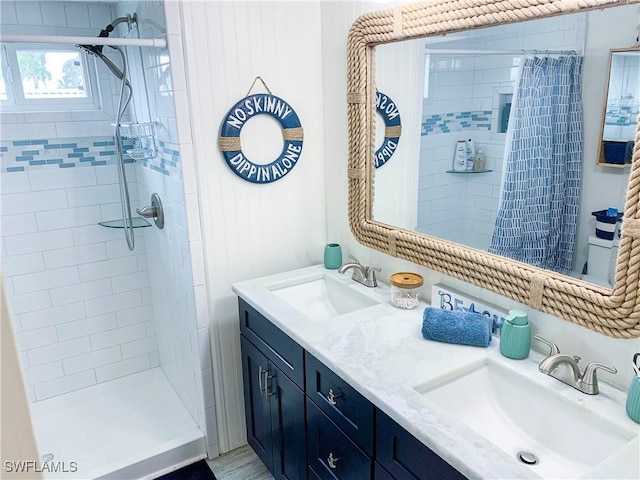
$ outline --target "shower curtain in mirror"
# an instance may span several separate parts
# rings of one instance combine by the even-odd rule
[[[489,251],[526,263],[565,274],[571,271],[576,238],[582,158],[582,131],[581,76],[582,56],[571,55],[558,57],[534,57],[525,59],[514,96],[509,127],[501,201]]]

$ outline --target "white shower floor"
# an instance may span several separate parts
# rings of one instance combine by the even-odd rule
[[[53,454],[53,462],[60,461],[59,469],[67,472],[44,472],[45,479],[135,479],[152,478],[171,470],[174,465],[184,465],[206,457],[204,436],[175,392],[160,367],[32,404],[31,409],[38,448],[41,455]],[[71,462],[76,462],[77,470],[73,471]]]

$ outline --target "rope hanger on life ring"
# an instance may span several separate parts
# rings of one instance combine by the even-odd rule
[[[302,150],[303,140],[303,130],[299,118],[294,110],[285,100],[272,94],[262,78],[258,76],[254,81],[246,97],[237,102],[228,112],[222,125],[220,135],[218,139],[219,147],[227,164],[237,176],[249,182],[261,184],[270,183],[282,178],[291,171],[298,161]],[[242,151],[240,135],[242,129],[246,122],[254,116],[264,114],[274,118],[281,126],[284,143],[282,152],[275,160],[267,164],[257,164],[251,161]],[[268,94],[248,94],[259,79],[267,90]]]

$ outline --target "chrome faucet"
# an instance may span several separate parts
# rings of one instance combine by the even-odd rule
[[[377,287],[377,281],[375,273],[376,271],[381,272],[380,267],[370,267],[364,266],[352,255],[348,256],[354,261],[351,263],[347,263],[341,266],[338,271],[339,273],[344,274],[348,269],[353,269],[352,279],[357,282],[369,287]]]
[[[540,372],[548,375],[586,394],[595,395],[599,393],[596,371],[598,369],[602,369],[615,375],[618,371],[613,367],[599,363],[589,363],[581,374],[578,364],[580,357],[561,354],[556,344],[537,333],[533,338],[551,347],[550,354],[539,365]]]

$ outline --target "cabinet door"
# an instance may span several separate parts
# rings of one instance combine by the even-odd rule
[[[289,377],[299,388],[304,389],[304,349],[270,321],[239,297],[239,307],[240,329],[242,334],[267,356],[267,358]]]
[[[311,400],[307,398],[307,430],[309,478],[318,478],[322,480],[370,480],[372,475],[372,460],[341,431]]]
[[[270,472],[274,472],[272,433],[270,403],[264,387],[265,374],[263,372],[268,371],[269,365],[267,358],[243,336],[241,336],[241,347],[243,370],[244,395],[247,438],[249,444]]]
[[[463,475],[405,430],[388,416],[378,409],[376,415],[376,459],[393,477],[399,480],[459,480],[466,479]]]
[[[298,388],[285,374],[274,365],[270,364],[270,377],[267,382],[267,393],[270,402],[273,445],[273,457],[274,467],[273,474],[276,479],[301,480],[305,478],[306,462],[305,396],[303,391]]]

